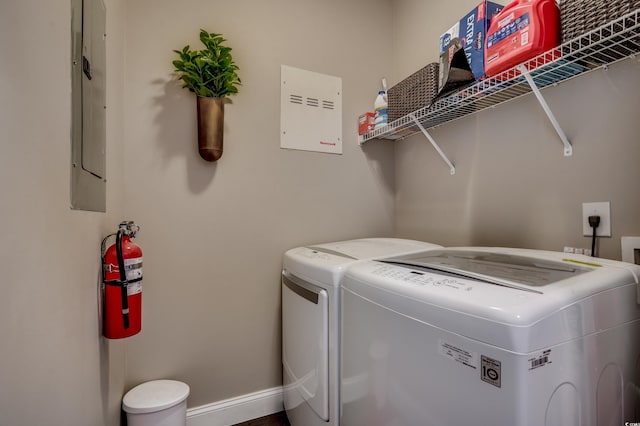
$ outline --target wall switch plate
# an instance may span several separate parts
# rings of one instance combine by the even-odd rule
[[[600,223],[596,231],[596,236],[603,237],[611,237],[611,231],[610,208],[610,202],[589,202],[583,204],[582,220],[583,226],[583,236],[593,236],[593,231],[588,221],[588,216],[600,216]]]
[[[640,265],[640,237],[623,236],[621,239],[622,253],[622,260],[625,262],[634,263]]]

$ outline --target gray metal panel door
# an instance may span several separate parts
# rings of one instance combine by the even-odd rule
[[[106,211],[106,56],[106,9],[102,0],[72,0],[72,157],[71,207],[75,209],[102,211]]]

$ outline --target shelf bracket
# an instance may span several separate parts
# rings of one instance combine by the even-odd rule
[[[573,153],[572,146],[549,107],[532,77],[524,65],[519,65],[518,69],[525,78],[531,88],[544,111],[560,138],[564,146],[564,156],[572,156]]]
[[[409,114],[409,116],[418,127],[444,161],[450,168],[450,175],[454,175],[456,171],[455,167],[452,163],[447,157],[432,137],[423,126],[413,113]]]

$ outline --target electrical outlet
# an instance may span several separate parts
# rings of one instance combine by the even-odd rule
[[[593,236],[593,231],[588,221],[588,216],[600,216],[600,223],[596,231],[596,236],[603,237],[611,237],[611,231],[610,208],[610,202],[591,202],[587,203],[583,203],[582,215],[583,233],[584,236]]]

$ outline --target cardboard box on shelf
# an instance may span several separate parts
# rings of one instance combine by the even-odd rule
[[[485,77],[484,62],[485,40],[487,31],[490,25],[491,18],[504,7],[499,4],[488,1],[483,1],[468,13],[440,37],[439,85],[441,91],[449,79],[450,72],[456,72],[450,68],[454,64],[454,54],[463,48],[468,64],[468,68],[476,81]]]
[[[362,135],[374,129],[374,112],[367,112],[359,116],[358,121],[358,135]]]

